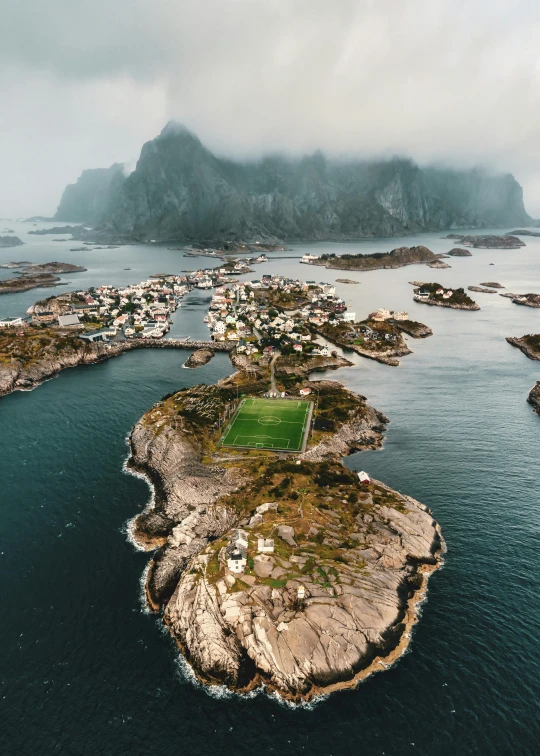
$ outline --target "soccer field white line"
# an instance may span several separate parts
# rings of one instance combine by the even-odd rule
[[[277,445],[282,449],[289,448],[290,444],[290,439],[282,439],[269,436],[251,436],[246,437],[241,435],[236,435],[234,441],[231,446],[249,447],[253,446],[260,447],[266,446],[274,448],[275,446],[273,442],[281,442]],[[254,440],[250,441],[249,439],[265,439],[265,441],[258,442]],[[247,443],[242,443],[242,439],[247,439]],[[273,441],[266,441],[266,439],[270,439]]]

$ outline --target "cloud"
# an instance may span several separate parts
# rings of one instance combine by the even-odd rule
[[[421,162],[439,161],[460,167],[479,164],[513,173],[525,186],[528,209],[540,216],[540,159],[537,147],[540,128],[540,67],[537,41],[540,29],[540,7],[529,0],[473,0],[465,5],[451,0],[353,0],[138,0],[76,4],[69,0],[5,0],[0,48],[1,84],[11,84],[0,115],[0,160],[18,188],[15,195],[0,184],[0,216],[11,205],[27,212],[52,212],[65,182],[74,180],[83,168],[136,159],[142,142],[153,137],[170,117],[186,123],[212,150],[236,156],[252,156],[277,149],[296,154],[320,148],[334,154],[379,155],[406,154]]]

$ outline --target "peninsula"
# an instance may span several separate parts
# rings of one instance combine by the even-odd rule
[[[241,370],[214,386],[200,385],[169,395],[147,412],[131,431],[129,469],[145,475],[155,488],[151,505],[132,522],[131,534],[145,549],[156,549],[147,573],[146,592],[149,608],[162,612],[167,627],[201,682],[246,692],[262,685],[286,699],[298,702],[356,684],[374,672],[385,669],[405,651],[410,640],[410,628],[418,620],[417,603],[424,596],[429,575],[440,566],[443,544],[440,529],[425,506],[364,474],[356,474],[343,465],[340,458],[355,451],[380,447],[387,418],[368,405],[365,399],[333,381],[306,382],[292,401],[259,399],[268,389],[268,374],[260,370],[251,373]],[[270,451],[225,448],[223,438],[229,438],[230,418],[236,423],[238,391],[250,397],[239,406],[258,407],[259,426],[277,437],[273,422],[284,413],[309,410],[309,394],[316,392],[319,399],[309,428],[306,452],[279,456]],[[243,433],[252,432],[243,419]]]
[[[530,334],[520,337],[507,337],[506,340],[509,344],[518,348],[531,360],[540,360],[540,334]]]
[[[530,391],[527,399],[528,403],[532,405],[534,411],[540,416],[540,381],[537,381],[534,387]]]
[[[454,309],[467,310],[475,311],[481,309],[465,292],[463,288],[454,289],[446,289],[437,283],[424,283],[418,288],[414,289],[414,300],[419,303],[434,306],[446,307]]]
[[[506,298],[510,298],[514,304],[536,308],[540,308],[540,294],[535,293],[519,294],[512,293],[508,292],[502,293],[499,292],[499,295]]]
[[[400,357],[405,356],[412,353],[401,334],[405,333],[414,338],[424,338],[433,334],[431,329],[421,323],[409,320],[407,313],[396,313],[385,309],[381,309],[375,313],[370,314],[366,320],[357,323],[353,322],[327,323],[320,326],[317,331],[327,339],[345,349],[349,349],[364,357],[392,366],[398,366]]]

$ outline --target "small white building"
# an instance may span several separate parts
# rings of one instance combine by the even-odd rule
[[[311,388],[307,387],[303,388],[302,387],[299,391],[299,395],[302,396],[306,396],[310,395],[312,391]]]
[[[228,553],[227,558],[227,566],[230,572],[237,574],[239,573],[243,573],[247,564],[247,555],[243,550],[239,549],[234,549]]]
[[[311,263],[319,258],[317,256],[307,253],[308,254],[304,254],[300,261],[302,263]]]
[[[0,319],[0,328],[11,327],[23,327],[27,325],[25,321],[20,317],[10,317],[8,318]]]
[[[270,539],[258,538],[258,553],[274,553],[274,540]]]
[[[341,317],[342,321],[345,322],[355,322],[356,318],[356,313],[352,312],[344,312]]]
[[[363,471],[359,471],[361,472],[358,472],[358,476],[359,480],[361,483],[369,485],[371,481],[370,477],[367,472]]]
[[[301,601],[305,598],[305,587],[302,585],[300,585],[297,590],[297,599]]]
[[[405,321],[409,319],[408,312],[402,311],[400,312],[394,312],[393,318],[397,321]]]

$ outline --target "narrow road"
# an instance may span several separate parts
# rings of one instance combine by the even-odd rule
[[[276,385],[275,378],[275,362],[280,355],[278,351],[272,358],[270,364],[270,380],[271,384],[270,391],[276,393],[278,392]]]

